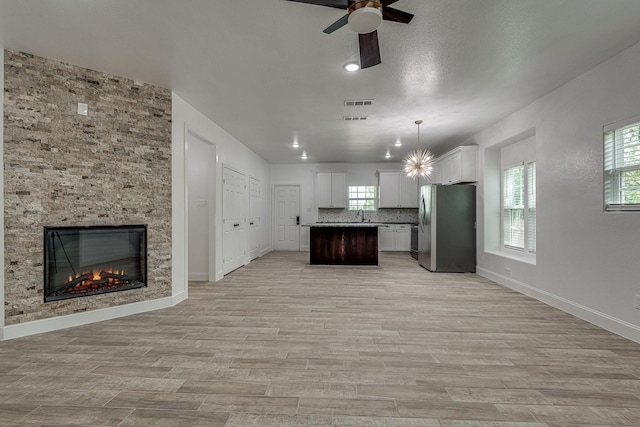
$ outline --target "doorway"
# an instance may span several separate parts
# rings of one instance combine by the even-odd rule
[[[274,185],[274,250],[278,251],[300,251],[300,186],[296,185]]]
[[[188,280],[193,281],[215,281],[215,187],[216,165],[216,145],[191,132],[188,132],[187,141],[187,163],[186,168],[187,174],[188,246]]]

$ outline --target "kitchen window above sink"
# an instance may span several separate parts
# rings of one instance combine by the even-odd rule
[[[373,212],[376,211],[376,200],[377,186],[348,186],[348,209],[351,211],[356,211],[360,210]]]

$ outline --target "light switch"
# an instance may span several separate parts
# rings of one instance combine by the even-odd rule
[[[80,115],[88,115],[88,104],[84,103],[78,103],[77,112]]]

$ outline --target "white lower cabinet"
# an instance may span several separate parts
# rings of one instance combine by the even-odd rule
[[[378,247],[379,251],[410,251],[411,245],[411,226],[408,224],[391,224],[384,227],[379,227],[378,240]]]

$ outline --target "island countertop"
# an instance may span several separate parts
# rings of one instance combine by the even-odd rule
[[[301,226],[308,227],[336,227],[340,228],[349,227],[388,227],[388,224],[381,223],[363,222],[328,222],[324,223],[320,223],[304,224]]]

